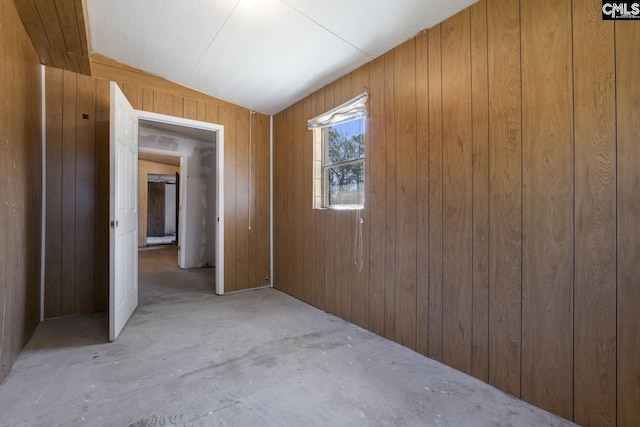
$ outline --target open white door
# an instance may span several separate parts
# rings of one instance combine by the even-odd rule
[[[110,280],[109,303],[109,340],[115,340],[138,305],[137,208],[138,148],[138,119],[137,114],[115,82],[111,82],[110,91],[111,95],[110,100]]]

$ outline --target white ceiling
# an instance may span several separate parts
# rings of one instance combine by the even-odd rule
[[[377,57],[420,32],[437,24],[472,4],[475,0],[150,0],[88,0],[89,27],[92,50],[123,63],[230,102],[267,114],[275,114],[318,89]]]

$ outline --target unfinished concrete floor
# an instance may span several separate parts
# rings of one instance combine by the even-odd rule
[[[0,426],[15,426],[319,426],[564,426],[573,424],[509,396],[485,384],[272,289],[268,289],[219,297],[213,294],[213,275],[209,270],[178,271],[172,248],[140,252],[141,290],[140,305],[116,342],[108,343],[105,331],[106,315],[98,315],[58,319],[42,323],[0,389]]]

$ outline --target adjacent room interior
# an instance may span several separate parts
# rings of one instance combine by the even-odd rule
[[[0,0],[0,288],[0,425],[532,425],[640,426],[640,291],[640,194],[640,120],[640,22],[633,3],[586,0],[356,0],[339,3],[308,0],[233,0],[221,2],[137,2]]]

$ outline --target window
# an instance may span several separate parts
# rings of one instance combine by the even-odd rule
[[[308,122],[309,127],[314,133],[314,208],[355,209],[359,209],[364,206],[365,170],[364,154],[366,109],[365,104],[369,94],[365,93],[342,105]]]

